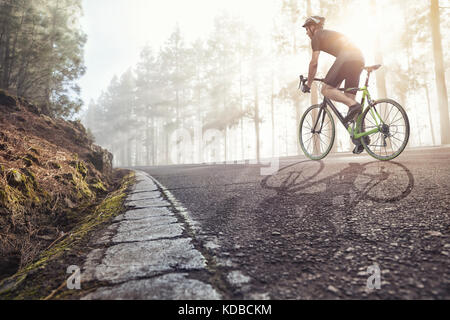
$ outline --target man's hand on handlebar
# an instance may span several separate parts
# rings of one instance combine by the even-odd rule
[[[310,87],[306,84],[307,80],[307,78],[305,78],[302,76],[300,76],[300,79],[299,90],[300,88],[303,93],[310,93],[311,91]]]
[[[309,93],[311,92],[311,88],[310,87],[309,88],[307,84],[303,84],[302,87],[302,92],[305,93]]]
[[[308,78],[305,78],[301,75],[300,77],[299,90],[300,88],[303,93],[309,93],[311,92],[311,88],[309,87],[307,83],[308,83]],[[324,82],[324,79],[318,78],[314,78],[311,82],[311,83],[314,81]]]

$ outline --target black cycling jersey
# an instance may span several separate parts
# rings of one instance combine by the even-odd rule
[[[359,58],[363,59],[363,56],[361,52],[347,37],[342,34],[338,32],[324,29],[315,32],[315,33],[312,39],[312,51],[323,51],[335,57],[343,56],[354,57],[355,60]]]
[[[354,88],[359,86],[360,75],[363,69],[365,61],[362,53],[347,37],[340,33],[335,31],[320,29],[322,30],[317,30],[312,38],[312,51],[323,51],[337,58],[336,60],[328,72],[324,80],[325,83],[335,88],[339,87],[341,83],[345,80],[345,89]],[[356,90],[352,90],[351,93],[356,95]]]

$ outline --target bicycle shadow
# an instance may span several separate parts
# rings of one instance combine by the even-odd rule
[[[343,196],[348,210],[355,206],[361,201],[368,200],[379,203],[390,203],[398,201],[404,198],[410,194],[414,187],[414,178],[410,170],[403,164],[396,162],[383,162],[375,161],[363,164],[357,163],[349,163],[348,166],[336,173],[321,178],[317,178],[325,168],[323,161],[301,161],[282,168],[272,175],[267,177],[260,182],[263,189],[271,189],[277,193],[275,197],[293,197],[317,195],[325,200],[329,200],[331,196]]]
[[[366,214],[370,216],[370,212],[382,204],[386,207],[407,197],[412,191],[414,187],[414,178],[411,172],[405,165],[395,162],[384,163],[376,161],[364,164],[352,163],[334,174],[325,174],[329,170],[322,161],[302,161],[283,168],[273,175],[267,177],[261,181],[261,188],[275,191],[275,195],[262,201],[255,210],[259,220],[258,227],[258,233],[267,241],[266,245],[273,246],[278,243],[281,248],[290,248],[294,245],[302,245],[301,250],[296,254],[298,259],[304,263],[325,261],[334,255],[346,241],[367,241],[360,239],[360,223],[364,224],[363,228],[370,227],[370,222],[359,220]],[[283,236],[275,240],[269,235],[280,230]]]

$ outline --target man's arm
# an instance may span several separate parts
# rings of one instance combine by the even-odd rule
[[[312,56],[311,63],[310,61],[309,69],[307,85],[310,88],[317,72],[318,64],[318,62],[320,51],[313,51]]]

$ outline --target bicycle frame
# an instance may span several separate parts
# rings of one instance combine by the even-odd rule
[[[344,117],[329,98],[323,96],[323,102],[318,105],[314,105],[308,108],[303,115],[300,121],[299,132],[299,143],[306,156],[312,160],[320,160],[327,156],[331,150],[336,136],[336,129],[332,114],[333,112],[339,120],[344,126],[352,139],[352,141],[358,148],[353,151],[358,155],[361,151],[361,145],[372,156],[378,160],[383,161],[388,161],[393,159],[399,155],[405,148],[409,139],[410,131],[409,121],[406,112],[401,105],[391,99],[381,99],[376,101],[372,100],[368,89],[369,85],[369,79],[372,72],[379,69],[382,65],[375,65],[362,68],[367,71],[365,86],[346,89],[340,88],[336,89],[347,94],[347,96],[354,99],[354,92],[362,91],[362,99],[360,104],[357,104],[362,112],[354,119],[348,120],[348,115]],[[326,83],[326,79],[314,78],[309,80],[300,75],[299,89],[304,93],[310,93],[311,89],[307,82],[310,84],[315,81]],[[309,134],[307,142],[316,137],[312,153],[308,151],[311,143],[308,146],[304,145],[303,136],[304,131],[307,135]],[[323,133],[331,142],[324,142],[321,138],[322,131],[331,131],[331,137]],[[389,118],[393,107],[398,112],[392,117],[396,118],[398,113],[400,113],[400,118],[394,121]],[[394,145],[391,137],[396,139],[402,143],[399,148],[397,144]],[[403,119],[404,124],[396,125],[395,123]],[[394,137],[397,133],[401,135],[401,139]],[[385,106],[391,106],[388,113]],[[316,145],[317,139],[320,139],[320,145]],[[381,137],[381,145],[376,144]],[[325,150],[322,150],[322,143],[325,144]],[[325,117],[329,118],[325,125]],[[311,117],[309,122],[305,117]],[[384,156],[381,148],[384,148]],[[387,143],[388,138],[391,143]],[[375,148],[380,148],[378,152]],[[390,127],[394,128],[393,132]],[[306,123],[310,127],[305,126]],[[375,142],[372,138],[376,138]],[[389,155],[387,148],[389,148]]]
[[[363,107],[363,111],[358,117],[356,123],[353,123],[353,126],[348,126],[346,127],[351,137],[355,139],[359,139],[365,136],[371,135],[381,131],[380,126],[384,123],[381,117],[376,109],[372,107],[374,103],[371,98],[367,86],[363,86],[365,87],[360,88],[338,89],[341,91],[363,91],[363,95],[361,103]],[[318,132],[321,132],[325,117],[325,113],[323,109],[329,106],[342,124],[346,126],[344,122],[344,118],[330,99],[324,97],[314,128],[316,128],[323,113],[322,121],[320,129]],[[367,108],[369,108],[372,116],[376,122],[377,127],[369,131],[365,132],[358,132],[358,129],[361,123],[363,115],[365,112]],[[368,107],[364,110],[364,106],[366,99],[368,103]]]

